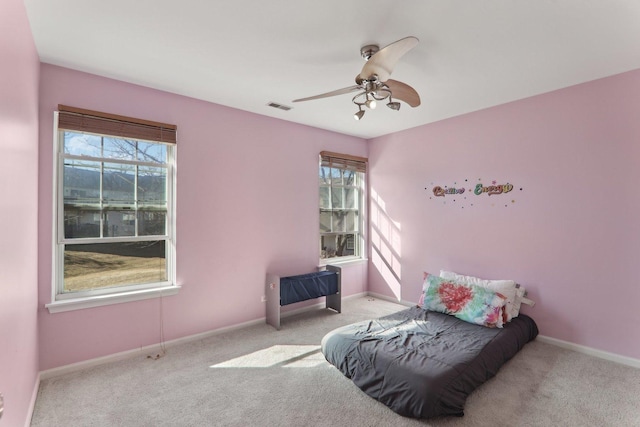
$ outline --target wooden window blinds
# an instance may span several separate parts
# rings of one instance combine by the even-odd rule
[[[320,152],[321,162],[321,166],[338,168],[356,171],[365,173],[367,166],[367,159],[362,157],[348,155],[325,151]]]
[[[145,140],[165,143],[176,144],[177,125],[175,125],[127,117],[62,105],[58,105],[59,114],[58,127],[62,129],[100,134],[140,140]]]

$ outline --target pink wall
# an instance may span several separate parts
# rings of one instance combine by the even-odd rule
[[[177,277],[182,289],[178,295],[164,298],[163,305],[165,339],[169,340],[264,317],[265,304],[261,302],[266,271],[286,275],[313,271],[318,263],[318,203],[317,168],[319,151],[330,150],[366,157],[367,148],[365,140],[324,131],[50,65],[42,64],[40,100],[40,153],[39,282],[40,366],[42,370],[157,343],[159,339],[160,300],[156,299],[54,314],[42,308],[51,298],[52,131],[54,110],[61,104],[176,124],[178,128]],[[345,294],[361,292],[367,282],[365,271],[345,283]]]
[[[640,359],[640,322],[638,272],[640,261],[640,190],[640,70],[622,74],[371,140],[369,156],[371,169],[372,205],[372,260],[369,273],[370,291],[399,296],[404,300],[417,301],[424,270],[438,274],[440,268],[487,278],[516,280],[526,286],[537,306],[523,310],[536,320],[543,335],[630,357]],[[469,191],[481,179],[484,184],[512,182],[514,190],[508,194],[476,196]],[[431,190],[436,185],[468,188],[465,193],[435,198]]]
[[[638,223],[632,216],[640,204],[634,184],[640,177],[636,163],[639,152],[640,70],[478,112],[368,141],[319,130],[67,69],[42,64],[40,81],[39,284],[40,369],[46,369],[157,343],[161,300],[156,299],[50,315],[43,306],[50,301],[51,264],[52,160],[51,155],[53,111],[59,103],[177,124],[179,129],[178,180],[178,282],[184,287],[178,295],[163,299],[165,339],[172,339],[264,317],[264,305],[261,301],[265,273],[294,274],[313,270],[317,263],[317,181],[316,172],[318,151],[329,150],[370,157],[372,260],[368,270],[358,265],[346,273],[346,295],[369,290],[415,302],[418,298],[423,270],[437,273],[440,268],[491,278],[512,278],[525,285],[539,305],[526,311],[536,319],[544,335],[640,359],[640,331],[620,324],[635,325],[640,319],[634,304],[640,297],[640,288],[633,283],[639,250]],[[460,198],[432,196],[432,186],[477,183],[479,178],[485,184],[510,182],[516,187],[509,195],[477,196],[468,191]]]
[[[37,193],[38,161],[38,83],[39,63],[23,2],[19,0],[11,0],[0,3],[0,145],[2,152],[0,159],[0,221],[3,225],[0,249],[0,391],[5,397],[5,410],[0,425],[19,426],[27,423],[38,374],[37,314],[37,218],[38,204]]]

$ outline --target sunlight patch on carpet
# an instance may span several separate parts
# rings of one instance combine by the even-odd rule
[[[320,351],[320,346],[316,345],[275,345],[268,348],[256,351],[252,353],[210,366],[210,368],[266,368],[279,366],[284,367],[306,368],[318,366],[326,361]]]

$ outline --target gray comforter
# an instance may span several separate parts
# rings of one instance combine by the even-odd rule
[[[379,319],[360,322],[339,328],[327,334],[322,340],[321,347],[325,358],[367,394],[403,416],[419,418],[428,418],[443,415],[462,416],[466,398],[472,391],[497,373],[500,367],[511,358],[527,343],[537,336],[538,330],[534,320],[522,314],[501,329],[484,327],[468,323],[449,315],[423,310],[417,306]]]

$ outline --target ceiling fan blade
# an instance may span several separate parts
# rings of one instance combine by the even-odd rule
[[[389,79],[384,83],[388,86],[392,93],[392,98],[396,100],[400,100],[415,108],[421,104],[420,98],[418,92],[410,86],[404,83],[395,80]]]
[[[362,90],[362,87],[358,85],[348,87],[344,88],[321,94],[309,97],[294,100],[291,102],[299,102],[312,100],[329,97],[348,93],[360,90]]]
[[[369,79],[376,74],[379,81],[383,82],[387,81],[397,62],[401,57],[418,44],[419,40],[415,37],[410,36],[399,40],[383,48],[370,57],[360,73],[359,77],[363,79]]]

